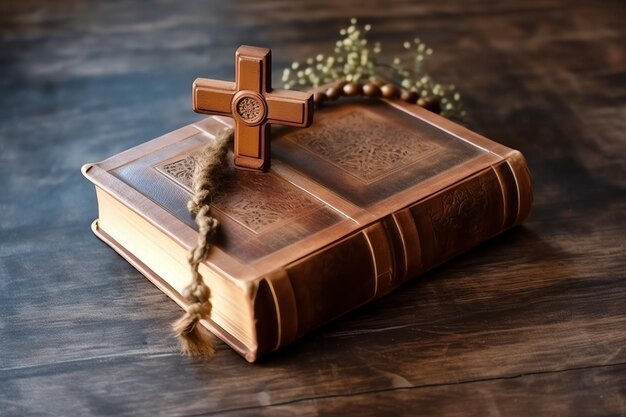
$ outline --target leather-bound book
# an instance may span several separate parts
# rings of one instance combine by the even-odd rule
[[[202,323],[250,362],[345,313],[386,294],[407,281],[523,221],[529,213],[533,194],[527,164],[520,152],[502,146],[417,106],[376,99],[331,106],[316,112],[314,123],[308,129],[274,128],[271,149],[271,168],[266,174],[228,168],[212,201],[212,213],[221,223],[216,242],[200,271],[211,290],[213,309],[210,320]],[[189,281],[188,250],[196,244],[197,232],[193,217],[187,212],[195,154],[233,121],[227,117],[213,116],[121,153],[102,162],[83,166],[83,173],[96,187],[100,218],[93,223],[94,232],[170,297],[185,307],[180,293]]]

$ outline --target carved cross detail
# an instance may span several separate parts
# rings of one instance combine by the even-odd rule
[[[275,124],[305,127],[311,125],[313,113],[312,94],[287,90],[271,90],[271,53],[270,49],[248,46],[240,46],[235,55],[235,83],[201,78],[196,79],[193,85],[193,110],[199,113],[232,116],[235,122],[234,143],[235,165],[241,168],[257,170],[267,170],[270,164],[270,124]]]

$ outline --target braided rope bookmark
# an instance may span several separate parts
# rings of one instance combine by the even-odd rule
[[[211,358],[215,352],[213,341],[210,333],[199,324],[200,320],[206,320],[210,318],[212,307],[210,300],[211,293],[199,271],[199,266],[209,254],[212,243],[220,223],[211,215],[210,208],[211,198],[218,186],[217,180],[224,172],[228,166],[227,156],[229,145],[233,138],[233,129],[226,129],[219,133],[213,141],[205,146],[199,154],[195,156],[195,165],[193,177],[193,190],[194,194],[187,207],[194,216],[199,230],[197,244],[189,253],[188,260],[191,270],[191,282],[184,290],[182,295],[188,303],[187,312],[173,324],[173,329],[179,341],[181,350],[186,356]]]

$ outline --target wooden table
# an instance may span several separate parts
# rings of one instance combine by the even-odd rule
[[[626,415],[626,163],[626,9],[624,1],[545,0],[532,2],[398,1],[386,5],[360,0],[313,2],[272,1],[98,2],[27,0],[0,5],[0,356],[0,416],[51,415],[351,415]],[[220,342],[215,360],[204,362],[181,358],[168,325],[181,311],[127,263],[92,235],[89,226],[96,214],[94,189],[78,172],[83,163],[97,161],[202,117],[191,112],[190,87],[195,76],[233,79],[233,50],[245,43],[273,47],[275,85],[285,65],[331,49],[351,15],[373,25],[372,38],[379,39],[389,54],[402,53],[401,43],[418,35],[436,50],[429,67],[432,74],[462,90],[474,130],[525,153],[534,177],[536,196],[533,213],[526,224],[491,241],[392,294],[325,327],[258,364],[250,365]]]

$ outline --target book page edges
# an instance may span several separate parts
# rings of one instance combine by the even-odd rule
[[[97,219],[92,224],[92,230],[95,235],[121,256],[135,268],[159,289],[178,304],[182,308],[186,311],[187,305],[181,294],[177,291],[167,282],[120,244],[99,226]],[[238,353],[250,362],[256,361],[257,357],[256,347],[248,347],[216,323],[210,319],[201,321],[202,325],[226,343]]]

